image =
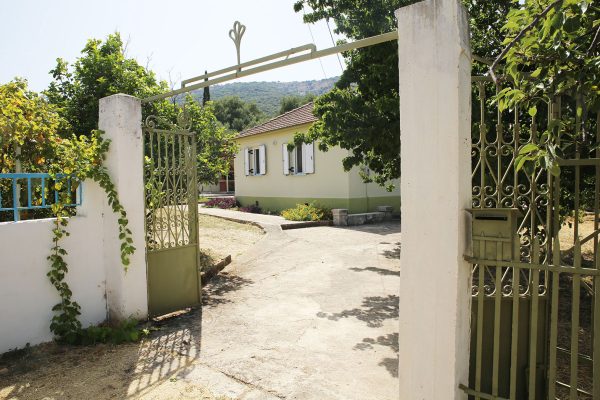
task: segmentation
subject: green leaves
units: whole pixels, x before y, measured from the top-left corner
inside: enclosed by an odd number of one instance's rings
[[[560,169],[558,163],[558,159],[555,146],[551,144],[540,145],[535,143],[528,143],[521,147],[515,161],[515,167],[516,171],[524,170],[529,175],[534,175],[535,171],[540,168],[547,170],[554,176],[558,176],[560,173]]]

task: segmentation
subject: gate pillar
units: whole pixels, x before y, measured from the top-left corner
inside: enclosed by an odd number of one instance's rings
[[[462,259],[468,245],[469,218],[465,210],[470,207],[471,195],[470,155],[471,139],[470,69],[471,63],[467,16],[459,0],[427,0],[397,10],[398,30],[401,153],[401,192],[402,238],[400,295],[399,363],[400,399],[466,399],[458,384],[468,382],[470,302],[470,265]]]
[[[143,140],[141,122],[141,101],[133,96],[118,94],[100,99],[99,108],[99,129],[104,131],[104,137],[111,140],[105,164],[116,189],[120,201],[127,213],[128,227],[132,232],[133,246],[137,249],[131,256],[128,271],[124,271],[120,255],[120,242],[118,238],[118,218],[105,200],[103,213],[104,263],[106,270],[106,290],[108,313],[110,321],[119,321],[132,317],[138,319],[146,318],[148,311],[147,278],[146,273],[144,227]]]

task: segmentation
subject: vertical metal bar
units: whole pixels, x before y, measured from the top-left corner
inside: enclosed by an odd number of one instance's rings
[[[198,186],[196,165],[197,147],[197,138],[195,134],[190,137],[191,144],[190,161],[190,178],[191,184],[189,190],[189,207],[188,212],[191,219],[191,223],[189,226],[190,243],[195,243],[197,248],[199,244],[198,235]]]
[[[592,345],[593,361],[593,399],[600,399],[600,283],[597,275],[593,279],[594,296],[592,311],[592,333],[593,341]],[[594,182],[595,188],[594,213],[594,228],[596,232],[599,228],[600,184],[600,166],[597,165],[595,169],[595,178]],[[600,257],[598,253],[598,235],[594,239],[594,263],[596,269],[600,269]],[[600,113],[598,111],[596,121],[597,130],[596,135],[596,143],[600,143]],[[596,148],[596,158],[600,158],[600,148]]]
[[[529,215],[530,221],[529,232],[531,241],[530,242],[532,246],[533,240],[537,233],[536,212],[537,205],[536,198],[537,194],[536,175],[535,170],[531,175],[530,190],[531,194],[530,199],[530,208]],[[531,129],[531,143],[537,143],[537,123],[533,119]],[[534,271],[529,271],[530,276],[529,280],[531,283],[531,273]],[[530,246],[530,251],[532,250]]]
[[[551,303],[549,349],[548,386],[548,399],[556,399],[556,380],[557,358],[558,320],[558,311],[559,289],[560,273],[555,271],[552,274]],[[557,266],[561,265],[560,243],[559,237],[560,225],[560,186],[561,182],[560,175],[553,178],[553,197],[552,201],[553,229],[552,233],[553,241],[552,261],[553,265]],[[556,98],[552,98],[549,105],[548,116],[549,121],[558,117],[560,110],[560,97]],[[557,135],[556,144],[560,146],[560,130],[557,130]]]
[[[570,400],[576,400],[578,397],[578,368],[579,346],[579,320],[580,298],[580,281],[581,275],[577,272],[581,272],[581,248],[579,238],[576,238],[574,249],[574,267],[575,269],[572,280],[572,298],[571,321],[571,335],[570,358]]]
[[[529,400],[536,400],[537,350],[538,323],[539,291],[539,268],[532,268],[531,271],[532,276],[531,297],[531,311],[530,334],[529,375]],[[532,264],[539,264],[540,256],[540,250],[539,239],[535,235],[533,245]]]
[[[27,204],[30,209],[32,207],[31,196],[31,178],[29,175],[27,178],[27,193],[28,191],[27,200]]]
[[[480,101],[480,114],[481,118],[480,129],[480,152],[479,150],[480,158],[480,207],[484,209],[485,201],[485,165],[486,133],[487,131],[485,119],[485,87],[483,82],[479,82],[478,87],[479,87]]]
[[[495,282],[494,305],[494,322],[493,355],[492,378],[492,396],[498,396],[499,363],[500,349],[500,336],[501,312],[502,290],[502,266],[496,266],[495,271]],[[496,241],[496,260],[502,260],[503,241]]]
[[[189,184],[189,179],[188,175],[190,172],[187,164],[182,165],[184,166],[185,179],[180,175],[179,184],[181,196],[179,200],[180,204],[179,209],[179,219],[182,229],[182,239],[184,244],[192,244],[192,239],[190,233],[191,228],[189,223],[190,213],[192,212],[189,197],[191,188]],[[180,163],[185,163],[187,156],[186,149],[189,148],[191,153],[191,145],[186,145],[189,141],[191,144],[191,139],[185,135],[180,135],[178,143],[178,158]]]
[[[510,381],[510,400],[516,400],[518,359],[518,349],[519,327],[519,319],[520,289],[519,285],[520,279],[520,271],[518,267],[514,266],[513,269],[512,296],[512,322],[511,345],[511,358]]]
[[[512,202],[515,209],[518,205],[518,189],[519,185],[518,178],[518,171],[514,165],[514,161],[519,150],[520,140],[519,110],[517,105],[515,108],[515,115],[513,135],[514,140],[512,157],[513,163],[513,198]],[[513,260],[516,261],[521,261],[519,260]]]
[[[152,195],[152,191],[155,191],[157,188],[157,184],[156,180],[157,172],[155,161],[156,160],[156,156],[154,152],[154,130],[149,127],[148,132],[150,148],[149,177],[151,183],[150,188],[150,197]],[[156,212],[157,208],[153,198],[151,197],[147,200],[147,212],[148,218],[151,218],[152,228],[152,236],[147,239],[154,241],[154,248],[160,248],[159,239],[159,234],[157,230]],[[151,205],[148,200],[153,200]]]
[[[479,264],[478,277],[478,289],[477,300],[478,298],[477,308],[476,347],[476,363],[475,390],[479,392],[481,388],[482,361],[483,341],[483,325],[484,303],[485,298],[484,287],[485,267],[483,264]],[[480,250],[480,255],[485,255],[485,240],[479,240]],[[476,400],[480,398],[477,396]]]
[[[162,222],[163,216],[163,206],[164,196],[162,195],[164,180],[163,173],[163,169],[166,169],[162,165],[162,135],[160,131],[156,131],[157,145],[158,179],[158,187],[162,193],[158,197],[157,205],[155,206],[155,210],[156,216],[154,217],[159,219],[159,223],[158,227],[159,237],[158,239],[160,244],[159,247],[160,249],[168,247],[165,243],[165,235],[166,233]]]
[[[178,215],[178,182],[181,172],[179,171],[176,159],[176,155],[175,146],[179,135],[175,132],[171,132],[169,136],[171,141],[171,169],[172,173],[171,177],[172,179],[171,183],[172,189],[172,200],[169,207],[170,211],[170,223],[173,227],[173,235],[174,247],[178,247],[180,240],[182,226],[178,226],[177,219]]]
[[[66,176],[65,179],[66,179],[67,187],[67,192],[70,200],[72,197],[72,181],[70,176]]]
[[[19,200],[17,182],[17,178],[13,177],[12,181],[13,199],[13,218],[14,222],[19,221]]]
[[[511,358],[509,399],[516,400],[517,392],[517,381],[519,334],[519,316],[520,294],[520,277],[521,271],[517,266],[513,266],[512,289],[512,316],[511,339]],[[513,163],[519,149],[520,141],[520,131],[518,107],[515,107],[513,157]],[[518,202],[519,174],[516,168],[513,164],[513,207],[518,207]],[[519,258],[512,261],[520,262]]]
[[[580,186],[581,173],[579,164],[575,168],[574,208],[573,212],[574,224],[574,266],[575,270],[572,279],[572,284],[573,288],[572,295],[571,324],[571,337],[570,384],[570,399],[578,399],[578,379],[579,327],[580,283],[581,275],[578,274],[581,268],[581,249],[579,235]],[[575,138],[576,142],[575,146],[576,150],[575,158],[580,160],[580,137],[581,129],[580,125],[581,119],[578,111],[576,114],[576,133]],[[579,96],[577,96],[576,107],[578,109],[582,106]]]
[[[501,207],[502,201],[503,186],[502,179],[502,150],[503,134],[502,113],[499,107],[497,107],[497,114],[496,137],[496,182],[497,186],[496,191],[497,192],[496,207]],[[499,83],[496,86],[496,93],[498,94],[500,90]]]
[[[55,178],[54,185],[54,204],[58,204],[59,202],[59,192],[56,187],[57,184],[59,179],[58,176]]]
[[[45,176],[42,176],[41,179],[41,188],[42,202],[42,206],[45,207],[46,205],[46,193],[45,180]]]

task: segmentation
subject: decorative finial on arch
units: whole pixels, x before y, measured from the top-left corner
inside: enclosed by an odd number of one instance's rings
[[[238,66],[241,62],[240,55],[240,50],[241,40],[246,30],[246,26],[238,21],[234,21],[233,28],[229,32],[229,36],[234,43],[236,47],[237,56],[237,60]],[[241,72],[241,68],[237,70]]]

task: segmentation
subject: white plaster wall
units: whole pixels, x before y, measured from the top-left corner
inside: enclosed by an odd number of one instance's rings
[[[401,150],[402,243],[399,306],[399,367],[400,399],[467,399],[458,384],[468,384],[470,321],[470,266],[463,257],[467,250],[469,221],[466,210],[471,203],[470,136],[471,90],[470,73],[471,65],[467,15],[459,0],[426,0],[397,10],[398,31]]]
[[[235,159],[235,196],[284,197],[339,198],[348,198],[348,174],[343,170],[342,159],[347,156],[348,152],[338,147],[331,148],[327,153],[321,152],[315,144],[314,149],[314,159],[315,173],[303,175],[284,175],[283,170],[283,157],[282,144],[292,142],[295,132],[306,132],[311,124],[306,124],[295,127],[282,129],[267,133],[237,139],[240,148]],[[266,145],[266,175],[245,176],[244,156],[243,152],[245,148]]]
[[[105,137],[112,140],[105,163],[118,194],[120,202],[127,212],[128,228],[132,231],[133,245],[137,250],[130,257],[130,264],[126,273],[121,263],[120,244],[118,238],[118,217],[106,203],[104,207],[104,261],[107,274],[107,297],[110,319],[114,322],[130,318],[142,319],[146,317],[148,301],[144,230],[144,212],[145,208],[143,182],[143,143],[141,123],[141,101],[133,96],[118,94],[100,99],[99,104],[99,128],[104,131]]]
[[[49,269],[49,262],[46,258],[50,253],[54,223],[53,219],[0,223],[0,339],[0,353],[23,347],[28,343],[32,345],[53,340],[53,336],[49,328],[53,313],[51,309],[59,300],[58,294],[46,275]],[[84,182],[84,205],[78,209],[78,215],[70,219],[67,229],[71,234],[60,242],[69,253],[65,258],[69,266],[69,271],[66,279],[73,293],[73,298],[81,307],[80,320],[84,327],[105,321],[107,314],[105,292],[105,273],[103,261],[102,214],[101,206],[103,199],[102,189],[92,182]]]
[[[105,164],[114,183],[121,203],[125,208],[136,252],[132,255],[128,272],[124,271],[120,256],[117,216],[108,204],[104,190],[92,181],[84,181],[82,206],[78,208],[77,215],[69,220],[68,231],[72,234],[61,241],[68,254],[65,258],[70,268],[66,278],[73,293],[73,298],[81,307],[80,320],[84,327],[102,322],[109,318],[115,321],[130,318],[144,319],[147,315],[147,288],[144,231],[143,146],[141,127],[141,107],[140,100],[131,96],[117,94],[100,100],[99,125],[111,143]],[[58,295],[46,275],[49,269],[47,257],[51,249],[53,219],[0,223],[0,353],[13,349],[53,340],[49,327],[53,314],[51,309],[59,300]]]
[[[306,132],[311,124],[305,124],[299,126],[243,138],[236,140],[240,148],[235,159],[235,196],[334,198],[349,199],[371,197],[400,197],[400,180],[394,180],[395,189],[390,193],[376,183],[365,184],[359,174],[359,168],[354,168],[348,172],[343,170],[342,160],[349,155],[349,151],[338,147],[331,147],[328,152],[322,152],[315,144],[314,151],[315,173],[297,176],[283,174],[282,165],[283,161],[282,144],[292,142],[295,132]],[[243,153],[245,148],[261,146],[266,145],[266,156],[267,170],[265,175],[251,176],[245,176],[244,159]]]

